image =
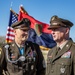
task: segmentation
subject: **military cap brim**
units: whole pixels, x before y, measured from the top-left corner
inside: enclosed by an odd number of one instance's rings
[[[11,27],[15,29],[29,29],[31,24],[30,20],[26,18],[23,18],[23,19],[12,24]]]
[[[47,29],[53,29],[61,27],[62,26],[51,26]]]
[[[64,19],[60,18],[57,16],[53,16],[50,21],[50,27],[47,29],[50,29],[62,27],[68,27],[69,28],[73,26],[73,23],[71,21]]]

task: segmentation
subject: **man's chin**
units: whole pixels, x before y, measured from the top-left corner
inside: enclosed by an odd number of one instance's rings
[[[24,38],[26,39],[22,39],[22,41],[26,41],[28,39]]]
[[[55,41],[58,39],[54,38],[52,39]]]

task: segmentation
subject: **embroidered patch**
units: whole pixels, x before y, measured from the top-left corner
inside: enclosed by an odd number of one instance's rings
[[[52,58],[52,55],[49,55],[51,56],[47,56],[50,58]]]
[[[65,53],[60,57],[63,58],[70,58],[71,54],[71,51],[69,51]]]
[[[52,52],[51,55],[48,55],[49,58],[52,58],[53,54]]]

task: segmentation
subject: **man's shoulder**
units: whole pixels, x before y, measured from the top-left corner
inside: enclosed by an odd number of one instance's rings
[[[39,45],[35,43],[30,41],[26,41],[26,43],[34,45],[39,46]]]
[[[0,48],[1,48],[5,47],[6,43],[4,42],[5,43],[0,43]]]
[[[15,46],[16,44],[13,42],[9,42],[11,43],[4,43],[3,46],[4,48],[7,47]]]
[[[74,43],[73,41],[72,46],[75,47],[75,42]]]
[[[37,52],[41,51],[39,45],[30,41],[25,42],[28,43],[29,46],[31,46],[31,48],[36,50]]]
[[[75,42],[73,42],[73,45],[75,45]]]
[[[67,42],[66,47],[69,48],[67,47],[73,48],[71,47],[75,48],[75,42],[71,39]]]
[[[55,50],[56,46],[52,48],[51,48],[48,53],[50,54]]]

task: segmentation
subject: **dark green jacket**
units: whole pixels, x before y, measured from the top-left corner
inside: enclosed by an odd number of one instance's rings
[[[56,47],[55,47],[51,50],[48,52],[47,60],[47,64],[46,75],[75,75],[75,45],[72,40],[69,40],[68,42],[59,53],[55,56],[56,52]]]
[[[24,49],[24,53],[25,61],[21,62],[23,61],[19,61],[15,63],[8,62],[8,59],[7,62],[7,69],[9,74],[7,75],[45,75],[45,67],[43,67],[43,61],[44,59],[41,51],[38,45],[34,43],[30,42],[26,42],[25,45]],[[16,60],[21,56],[18,46],[14,43],[16,42],[13,42],[9,44],[9,56],[10,60]],[[35,59],[32,58],[35,57]],[[35,51],[35,55],[34,53]]]

